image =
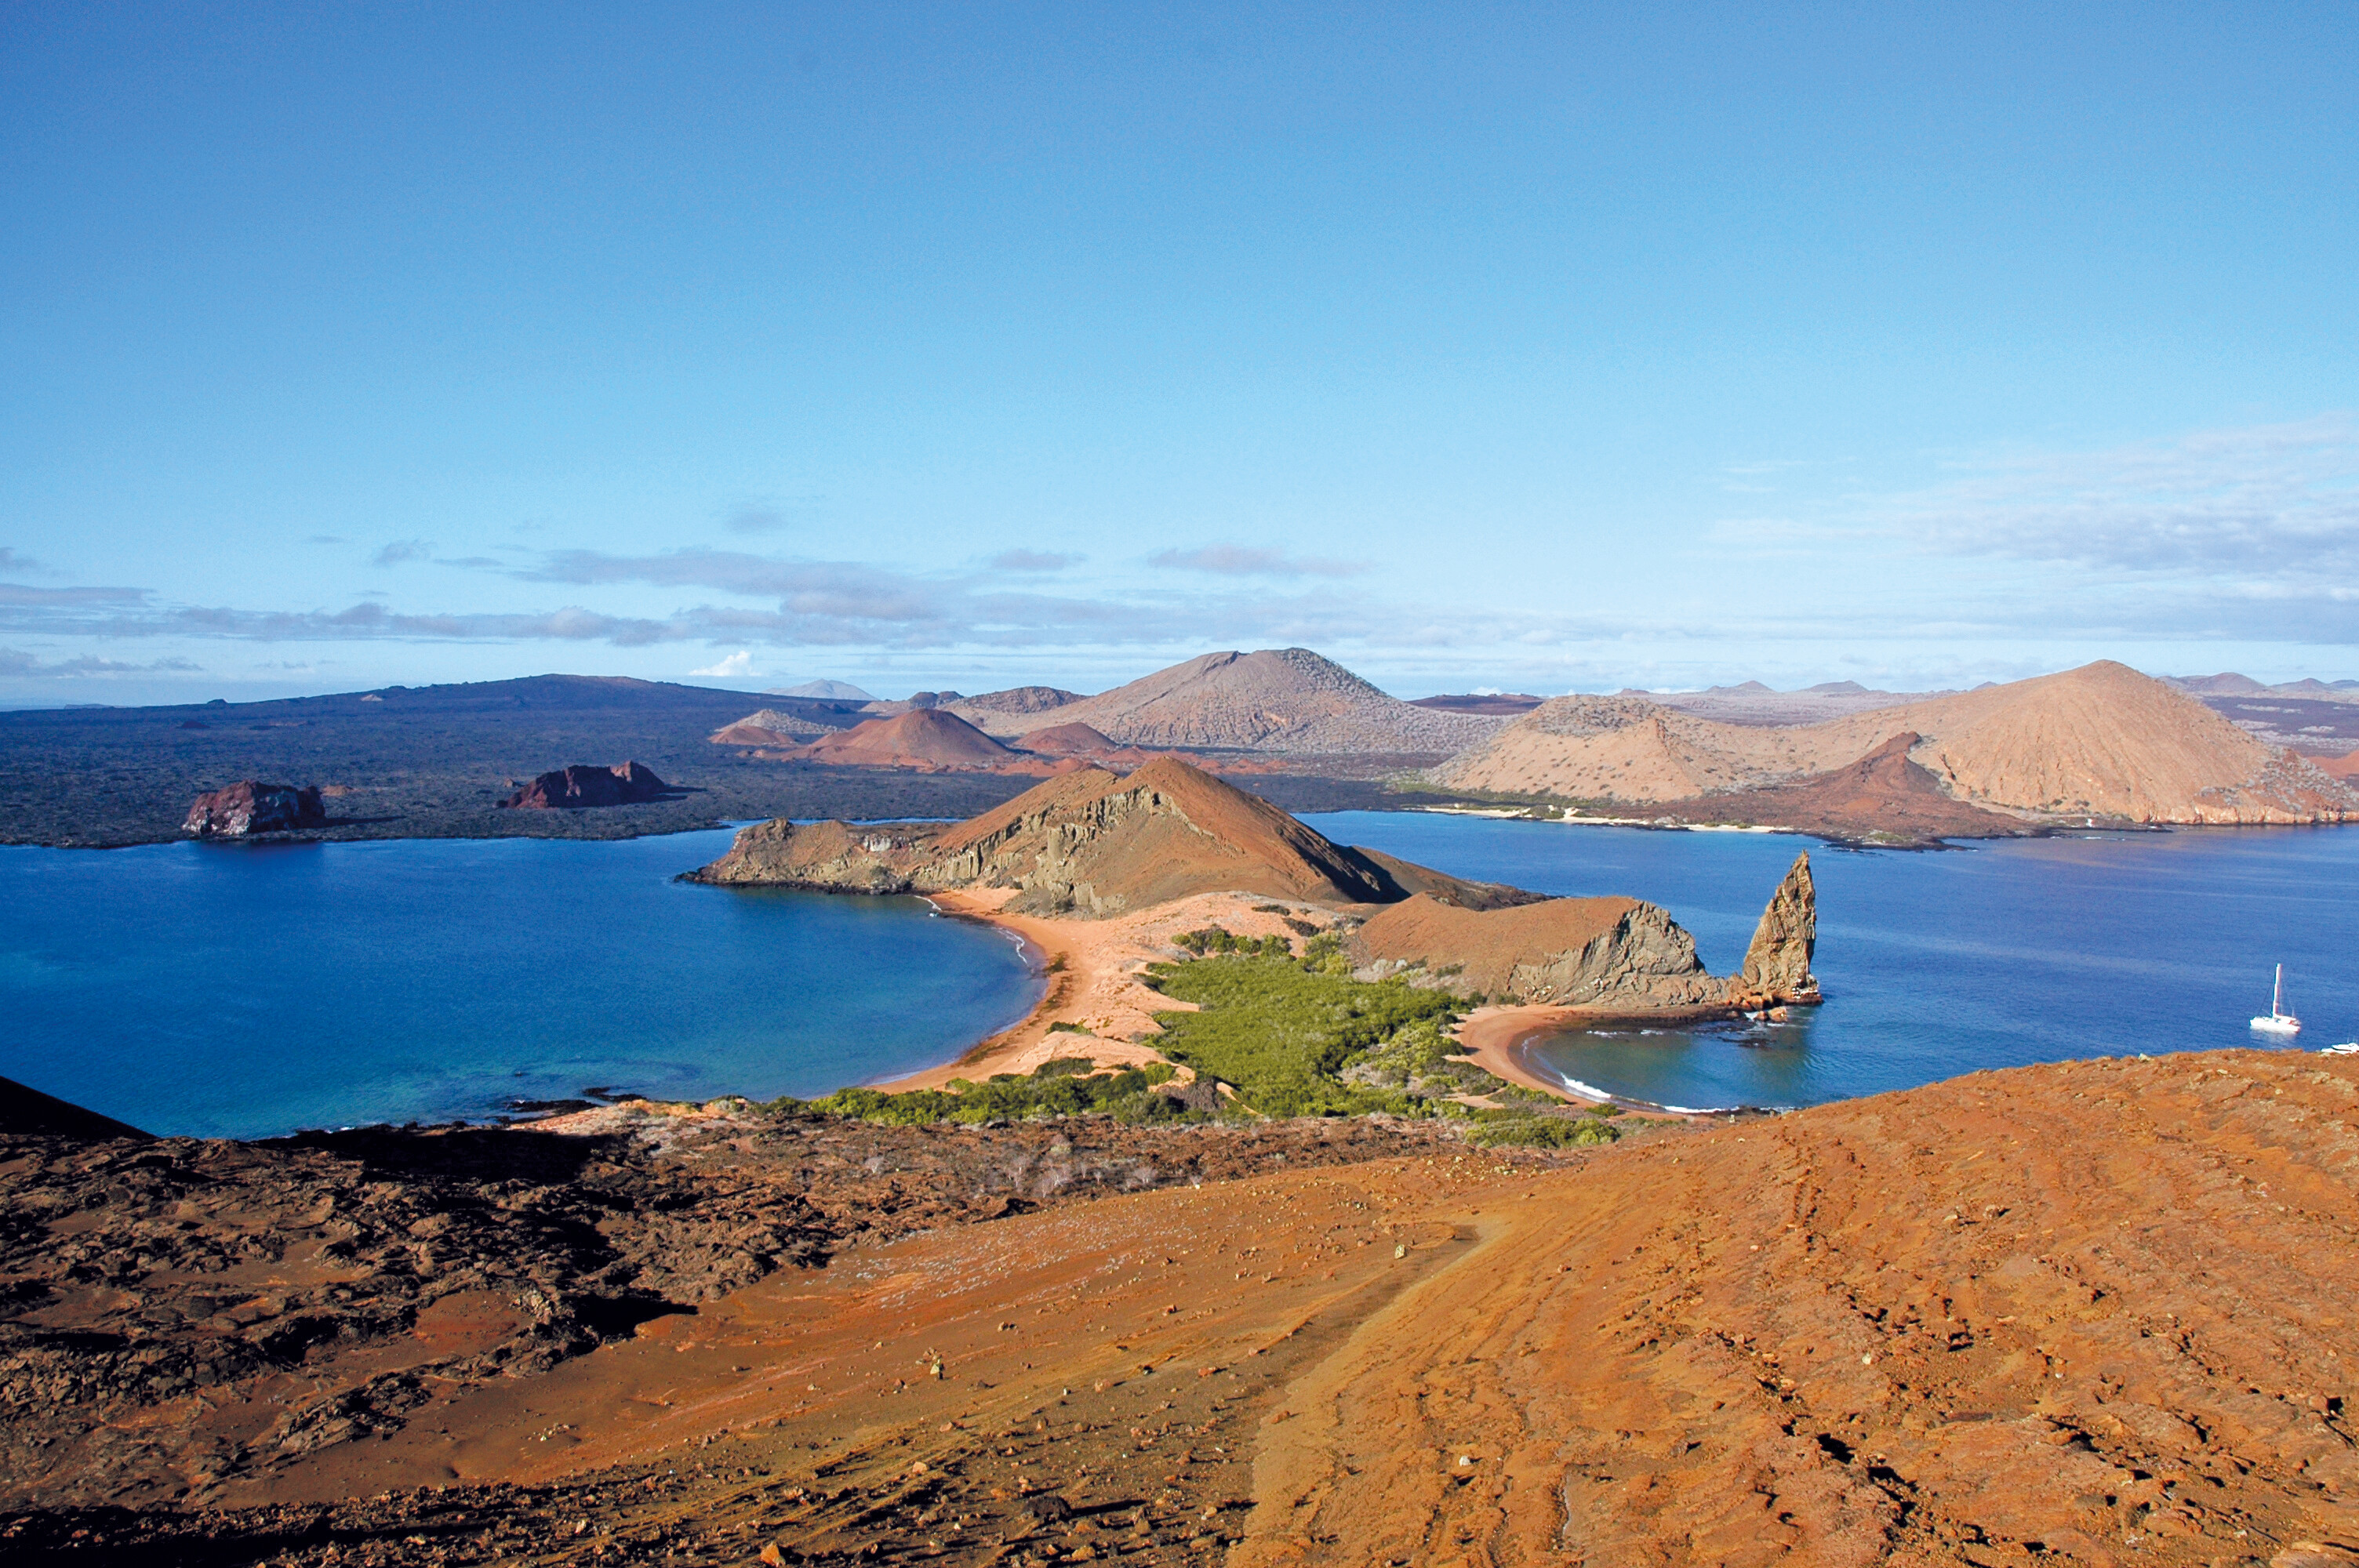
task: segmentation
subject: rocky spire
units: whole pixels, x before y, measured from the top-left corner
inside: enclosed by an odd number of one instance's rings
[[[1810,970],[1815,944],[1815,892],[1807,851],[1799,856],[1770,899],[1746,952],[1742,968],[1730,983],[1730,1004],[1748,1008],[1819,1000],[1819,984]]]

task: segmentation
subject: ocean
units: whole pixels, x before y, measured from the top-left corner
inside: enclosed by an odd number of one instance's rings
[[[175,844],[108,851],[0,849],[0,1074],[157,1132],[257,1138],[310,1127],[490,1118],[518,1103],[625,1090],[666,1098],[816,1094],[938,1064],[1025,1015],[1041,985],[1003,933],[933,914],[922,901],[707,888],[673,880],[723,852],[727,832],[613,841],[429,839],[270,846]],[[1713,971],[1734,969],[1766,900],[1797,851],[1810,850],[1820,892],[1819,971],[1829,1000],[1787,1024],[1568,1032],[1538,1044],[1534,1064],[1564,1080],[1638,1101],[1682,1108],[1793,1107],[1913,1086],[1975,1070],[2059,1059],[2264,1044],[2247,1030],[2281,961],[2306,1049],[2359,1036],[2359,829],[2253,829],[2081,835],[1922,852],[1834,850],[1794,836],[1608,828],[1411,813],[1343,813],[1308,818],[1321,832],[1449,871],[1554,893],[1625,893],[1658,903],[1691,932]]]
[[[1306,818],[1322,833],[1459,874],[1558,894],[1627,894],[1659,903],[1697,937],[1700,955],[1716,974],[1736,968],[1767,899],[1798,851],[1809,850],[1819,895],[1818,972],[1829,1000],[1787,1024],[1567,1032],[1536,1044],[1532,1062],[1563,1080],[1635,1100],[1693,1109],[1794,1107],[1908,1087],[1981,1069],[2075,1058],[2277,1044],[2249,1031],[2248,1019],[2268,1011],[2273,966],[2285,964],[2289,1008],[2305,1021],[2296,1050],[2359,1037],[2359,828],[2250,828],[2088,834],[1982,842],[1939,851],[1836,850],[1799,836],[1605,827],[1414,813],[1342,813]]]
[[[564,1099],[594,1088],[671,1098],[807,1097],[947,1061],[1030,1011],[1042,985],[1010,938],[994,928],[933,914],[924,901],[719,889],[673,880],[723,853],[733,836],[716,831],[602,842],[519,838],[251,845],[179,843],[107,851],[0,848],[0,1075],[158,1133],[254,1138],[315,1127],[491,1118],[517,1101]]]

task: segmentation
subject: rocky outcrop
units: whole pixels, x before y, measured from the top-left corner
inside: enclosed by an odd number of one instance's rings
[[[799,825],[782,817],[741,829],[727,854],[691,875],[691,880],[724,886],[788,886],[818,891],[888,894],[919,892],[919,879],[929,865],[931,844],[941,829],[932,825],[882,829],[831,821]],[[945,885],[929,879],[929,890]]]
[[[320,790],[314,786],[300,787],[254,781],[243,781],[222,789],[197,795],[184,822],[182,832],[201,838],[239,837],[325,827],[327,820]]]
[[[631,760],[604,768],[577,764],[539,775],[499,805],[504,807],[524,809],[574,809],[637,804],[665,799],[672,788],[647,768]]]
[[[1791,1003],[1813,1003],[1821,1000],[1819,984],[1811,969],[1815,947],[1815,891],[1807,852],[1799,855],[1767,905],[1738,974],[1728,982],[1728,1004],[1745,1011]]]

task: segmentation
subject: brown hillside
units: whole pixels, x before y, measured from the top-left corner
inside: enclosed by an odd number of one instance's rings
[[[1112,740],[1084,723],[1061,723],[1025,732],[1012,742],[1016,749],[1029,752],[1050,755],[1103,755],[1121,749]]]
[[[1701,1006],[1719,1000],[1726,986],[1707,974],[1696,955],[1692,937],[1657,906],[1626,897],[1557,898],[1518,906],[1478,911],[1456,907],[1420,893],[1374,914],[1350,939],[1353,957],[1381,971],[1415,968],[1435,972],[1455,989],[1524,1002],[1574,1006],[1604,1004],[1649,1008]]]
[[[733,885],[788,885],[860,892],[940,892],[969,888],[1018,889],[1017,913],[1073,913],[1087,917],[1112,916],[1201,892],[1228,892],[1343,905],[1394,903],[1419,890],[1475,907],[1528,901],[1532,894],[1451,877],[1334,844],[1280,809],[1174,757],[1152,760],[1125,776],[1091,766],[1052,777],[1016,798],[962,824],[852,827],[840,823],[796,824],[781,819],[742,829],[729,853],[696,874],[702,881]]]
[[[2267,746],[2181,692],[2117,664],[2102,662],[2062,674],[1888,708],[1815,725],[1775,729],[1721,724],[1630,697],[1560,697],[1433,771],[1436,781],[1451,787],[1636,803],[1658,803],[1786,783],[1834,771],[1909,731],[1921,737],[1909,753],[1957,800],[2001,810],[2053,816],[2107,816],[2140,821],[2201,823],[2329,821],[2359,816],[2359,795],[2310,764]]]
[[[938,708],[914,708],[890,718],[869,720],[851,730],[821,737],[798,753],[804,760],[838,765],[934,768],[990,767],[1013,758],[1010,749],[952,713]]]
[[[1207,654],[1104,693],[1057,708],[1059,722],[1087,724],[1125,746],[1257,751],[1317,754],[1453,752],[1492,733],[1504,720],[1419,708],[1390,697],[1352,673],[1307,649]],[[1033,726],[1030,714],[976,712],[971,717],[991,733],[1012,737]]]
[[[1099,914],[1138,908],[1202,892],[1227,891],[1329,903],[1377,903],[1401,896],[1389,876],[1358,852],[1336,846],[1285,812],[1175,758],[1150,762],[1124,778],[1095,768],[1049,781],[1013,801],[945,831],[933,845],[952,875],[1005,885],[1010,881],[1042,894],[1034,904],[1069,903]]]
[[[2347,781],[2359,780],[2359,749],[2340,757],[2315,760],[2315,765],[2332,776]]]
[[[1854,762],[1824,773],[1808,775],[1788,784],[1666,803],[1662,814],[1690,823],[1726,823],[1788,827],[1841,839],[1929,845],[1945,838],[2003,837],[2036,831],[2020,818],[1982,808],[1951,797],[1931,773],[1908,757],[1921,737],[1906,730]]]

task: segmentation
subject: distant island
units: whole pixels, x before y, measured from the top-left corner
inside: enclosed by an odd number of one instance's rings
[[[251,781],[281,780],[333,802],[324,819],[290,816],[291,831],[313,837],[616,836],[678,831],[756,816],[962,818],[1080,767],[1126,771],[1175,756],[1291,811],[1462,806],[1564,819],[1787,829],[1846,843],[1907,846],[2082,827],[2340,822],[2359,817],[2359,693],[2313,681],[2269,689],[2231,676],[2170,683],[2110,663],[1969,692],[1908,695],[1837,682],[1782,694],[1754,683],[1699,692],[1553,697],[1473,694],[1403,701],[1309,649],[1209,653],[1094,696],[1038,684],[973,695],[938,689],[885,701],[837,681],[758,695],[619,678],[557,676],[250,703],[0,713],[0,751],[12,780],[0,842],[106,847],[175,838],[196,797]],[[500,804],[584,758],[631,758],[674,788],[618,794],[609,810],[499,811]]]

